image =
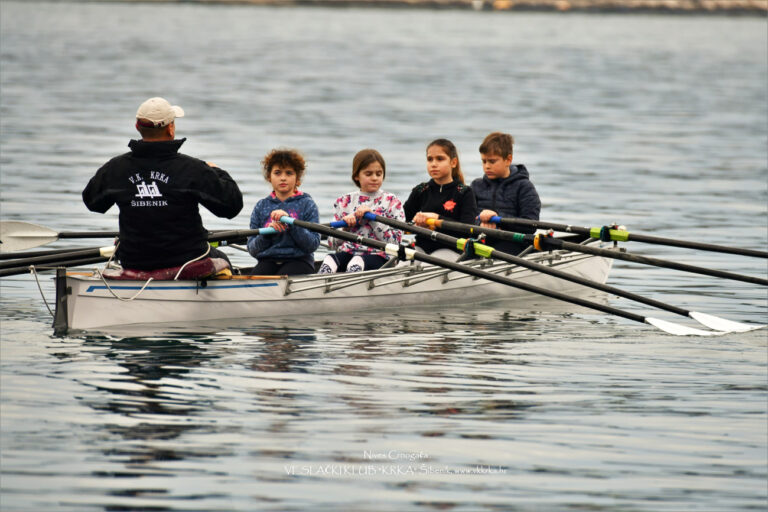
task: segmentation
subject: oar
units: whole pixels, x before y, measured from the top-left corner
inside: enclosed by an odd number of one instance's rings
[[[652,325],[668,333],[678,335],[714,335],[723,333],[712,331],[704,331],[662,320],[643,316],[555,291],[542,288],[479,269],[419,252],[406,246],[391,244],[342,231],[318,224],[284,216],[279,221],[348,241],[364,244],[381,250],[392,256],[396,256],[401,259],[422,261],[430,264],[521,289],[536,294],[542,295],[606,313],[622,317],[633,321]]]
[[[245,239],[251,236],[262,235],[269,235],[279,233],[274,228],[268,227],[263,228],[244,230],[216,231],[211,232],[208,237],[208,242],[219,242],[238,243],[238,241]]]
[[[111,238],[120,236],[118,232],[59,232],[43,226],[21,221],[0,221],[0,253],[10,253],[44,245],[60,239],[93,238]],[[261,228],[261,230],[243,230],[231,231],[217,230],[210,232],[209,241],[215,241],[226,240],[230,237],[240,236],[241,238],[258,234],[273,234],[277,232],[270,228]],[[2,258],[14,258],[9,255]]]
[[[532,243],[536,240],[542,250],[562,249],[590,254],[648,265],[694,273],[738,281],[768,286],[768,279],[761,278],[690,265],[661,259],[582,245],[570,242],[554,237],[531,235],[458,223],[451,221],[438,220],[434,222],[434,226],[452,230],[465,230],[470,227],[471,231],[462,231],[474,234],[482,233],[492,238],[515,241],[519,243]]]
[[[67,267],[104,261],[111,257],[115,250],[115,246],[65,251],[48,251],[39,256],[21,258],[0,262],[0,277],[22,274],[29,272],[30,266],[45,265],[46,269],[37,269],[41,271],[53,269],[58,266],[63,266]],[[212,233],[209,237],[209,242],[223,241],[232,242],[260,234],[268,235],[278,233],[275,229],[268,227],[259,229],[247,230],[221,231]]]
[[[60,261],[74,260],[93,257],[108,258],[115,252],[115,245],[105,247],[77,250],[63,253],[40,256],[0,262],[0,269],[4,269],[8,268],[44,264],[49,264],[58,265]]]
[[[80,250],[84,248],[74,247],[76,248],[70,248],[52,249],[40,251],[30,251],[22,252],[4,253],[0,254],[0,260],[12,260],[10,259],[20,260],[24,258],[60,254]]]
[[[80,258],[69,260],[65,260],[57,261],[52,264],[45,264],[41,268],[34,265],[25,265],[14,267],[0,269],[0,277],[6,277],[29,273],[33,267],[38,272],[54,270],[59,267],[74,267],[93,263],[97,263],[107,261],[109,257],[96,256],[88,258]]]
[[[42,256],[55,253],[54,251],[42,252],[18,253],[18,251],[43,245],[65,238],[69,239],[80,238],[102,238],[119,237],[119,232],[59,232],[43,226],[21,221],[0,221],[0,260]],[[234,240],[234,241],[258,234],[273,234],[277,232],[272,228],[263,228],[254,230],[214,230],[209,233],[209,242]],[[58,249],[59,252],[68,252],[75,249]]]
[[[46,227],[22,221],[0,221],[0,253],[18,251],[36,247],[50,243],[59,239],[84,238],[107,238],[119,236],[117,232],[58,232]]]
[[[683,316],[691,318],[712,329],[723,332],[745,332],[765,326],[759,325],[755,326],[732,321],[708,314],[690,311],[605,284],[593,281],[506,253],[484,244],[473,242],[473,249],[474,253],[485,258],[493,258],[511,263],[605,292],[622,297]],[[380,216],[369,212],[364,215],[368,220],[382,223],[403,230],[407,230],[430,237],[460,250],[464,250],[468,241],[393,219]],[[466,225],[454,222],[452,229],[471,233],[477,226]],[[440,220],[434,220],[434,224],[439,226]]]
[[[504,218],[497,216],[492,216],[490,222],[505,226],[522,225],[530,227],[583,234],[599,239],[615,241],[633,241],[686,248],[764,258],[768,258],[768,252],[737,247],[732,247],[675,239],[632,233],[625,230],[613,229],[606,227],[582,227],[518,218]]]

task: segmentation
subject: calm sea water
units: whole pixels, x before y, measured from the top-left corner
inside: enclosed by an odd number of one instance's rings
[[[670,337],[645,326],[548,302],[416,310],[383,315],[375,311],[319,318],[301,317],[167,328],[149,328],[55,338],[35,280],[22,275],[0,281],[0,507],[3,511],[506,510],[732,511],[765,509],[768,455],[766,330],[711,338]],[[768,79],[765,18],[530,14],[459,11],[344,9],[2,1],[0,10],[0,217],[43,224],[59,231],[116,229],[116,211],[101,216],[86,211],[79,194],[98,165],[127,148],[134,110],[145,98],[159,94],[184,107],[188,115],[177,124],[185,152],[220,164],[242,185],[247,205],[233,223],[205,214],[209,229],[246,227],[251,206],[269,191],[258,170],[259,160],[272,146],[297,146],[308,156],[307,190],[319,203],[322,220],[329,220],[333,198],[350,189],[351,156],[362,147],[377,147],[387,159],[387,190],[403,195],[424,178],[424,148],[433,137],[449,137],[458,145],[468,179],[481,175],[477,146],[487,132],[500,129],[516,135],[516,160],[528,165],[544,203],[544,220],[592,226],[617,221],[637,232],[766,249]],[[609,283],[680,306],[747,322],[767,322],[768,296],[763,287],[617,262]],[[632,252],[765,277],[768,269],[762,260],[633,244]],[[615,307],[684,322],[616,298]],[[53,284],[43,278],[41,291],[50,302]]]

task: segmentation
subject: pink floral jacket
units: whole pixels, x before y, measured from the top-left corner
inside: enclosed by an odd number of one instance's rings
[[[394,195],[379,189],[375,194],[369,195],[357,191],[343,195],[336,199],[333,206],[334,212],[334,220],[340,220],[345,216],[354,214],[355,210],[361,206],[367,206],[377,215],[398,220],[405,222],[404,211],[400,200]],[[380,223],[362,219],[357,226],[345,228],[348,232],[365,237],[399,245],[402,238],[402,231]],[[372,254],[387,257],[384,252],[365,245],[344,241],[329,237],[328,242],[331,248],[337,251],[360,255],[365,254]]]

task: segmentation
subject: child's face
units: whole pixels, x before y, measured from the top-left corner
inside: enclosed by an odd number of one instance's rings
[[[275,164],[270,171],[270,182],[276,195],[281,199],[285,199],[293,195],[294,192],[300,184],[296,172],[292,167]]]
[[[511,172],[509,168],[512,162],[512,154],[505,158],[503,158],[496,154],[485,154],[481,153],[481,158],[483,165],[483,170],[486,176],[490,179],[507,178]]]
[[[432,145],[427,150],[427,170],[431,178],[438,184],[446,184],[453,181],[452,174],[452,170],[458,163],[457,158],[451,158],[440,145]]]
[[[373,194],[379,190],[383,182],[384,176],[384,169],[378,161],[374,161],[359,172],[358,177],[361,192],[369,194]]]

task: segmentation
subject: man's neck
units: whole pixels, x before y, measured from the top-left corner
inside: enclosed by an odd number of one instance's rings
[[[176,140],[172,137],[152,138],[145,138],[147,137],[140,139],[144,142],[154,142],[171,141]]]

